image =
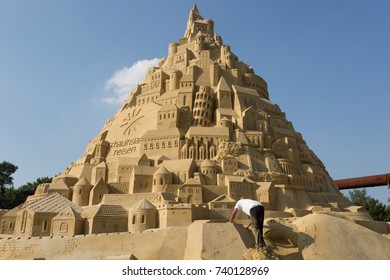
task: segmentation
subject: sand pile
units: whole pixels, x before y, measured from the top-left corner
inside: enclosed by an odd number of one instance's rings
[[[242,258],[244,260],[278,260],[279,258],[274,254],[266,249],[262,250],[254,249],[248,249],[245,253]]]

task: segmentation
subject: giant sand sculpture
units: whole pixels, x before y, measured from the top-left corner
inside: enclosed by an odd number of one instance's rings
[[[214,31],[214,22],[201,16],[195,4],[190,13],[184,35],[180,40],[169,44],[167,57],[148,70],[142,82],[135,87],[112,118],[106,121],[101,130],[88,144],[84,154],[49,184],[42,184],[24,204],[1,215],[0,259],[111,259],[115,258],[162,259],[237,259],[241,258],[346,259],[390,259],[389,224],[374,222],[362,208],[354,206],[341,194],[320,160],[308,146],[281,109],[270,100],[266,82],[247,64],[241,61]],[[266,212],[265,235],[269,252],[248,251],[253,245],[253,237],[242,225],[225,223],[233,206],[240,197],[256,199],[264,205]]]

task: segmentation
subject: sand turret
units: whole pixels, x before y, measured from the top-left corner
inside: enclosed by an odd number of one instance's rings
[[[93,186],[90,183],[85,177],[82,177],[76,184],[73,189],[73,197],[72,202],[80,206],[87,206],[89,203],[89,198],[90,192]]]
[[[157,227],[157,210],[155,206],[150,202],[146,199],[142,199],[134,205],[129,209],[129,220],[128,224],[130,232],[141,231]]]

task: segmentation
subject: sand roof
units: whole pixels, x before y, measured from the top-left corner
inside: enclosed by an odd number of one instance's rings
[[[83,177],[74,185],[77,186],[88,186],[88,187],[92,186],[90,182],[84,177]]]
[[[87,206],[82,208],[81,216],[84,218],[90,218],[94,216],[98,209],[100,205],[93,205],[91,206]]]
[[[138,165],[141,159],[144,155],[140,156],[142,157],[119,157],[118,160],[118,165],[128,165],[133,166]]]
[[[223,76],[222,75],[219,81],[217,86],[216,91],[231,91],[231,90],[228,84]]]
[[[154,174],[171,174],[171,172],[170,172],[162,165],[161,164],[157,171],[156,170]]]
[[[110,205],[102,204],[98,209],[98,210],[94,216],[95,217],[105,217],[116,218],[120,217],[125,218],[123,217],[128,217],[128,211],[123,207],[119,205]]]
[[[14,208],[13,208],[5,213],[2,217],[1,215],[1,218],[10,217],[16,217],[17,213],[23,206],[23,204],[21,204],[19,205]]]
[[[190,127],[186,135],[187,138],[195,137],[197,136],[210,137],[214,136],[221,137],[225,137],[229,138],[229,129],[226,127]]]
[[[52,183],[50,187],[49,188],[50,191],[57,190],[67,190],[71,189],[69,187],[64,180],[65,179],[62,179],[58,180]]]
[[[80,209],[80,213],[81,212],[81,208],[66,198],[61,195],[57,193],[53,193],[53,194],[31,203],[24,207],[36,212],[42,212],[57,213],[64,209],[66,207],[70,205],[71,205],[76,209]]]
[[[201,183],[193,178],[192,178],[188,180],[182,185],[185,186],[192,185],[201,186]]]
[[[173,128],[169,128],[161,130],[150,130],[145,133],[141,138],[142,141],[142,139],[155,138],[164,138],[168,136],[177,136],[181,137],[185,133],[176,127],[171,127]]]
[[[189,170],[191,166],[194,162],[193,159],[181,159],[179,160],[164,160],[160,165],[160,166],[162,165],[170,171],[172,172],[181,171],[185,171]]]
[[[228,181],[233,182],[243,182],[256,183],[250,179],[247,178],[242,176],[236,175],[225,175],[225,177]]]
[[[156,208],[153,204],[146,199],[145,198],[139,201],[134,205],[132,205],[134,206],[130,208],[133,209],[151,209]]]
[[[214,168],[216,167],[214,163],[210,160],[208,159],[206,159],[202,161],[201,166],[202,167],[214,167]]]
[[[224,194],[222,195],[221,195],[209,202],[236,202],[233,198],[225,194]]]
[[[82,219],[81,214],[82,209],[79,206],[77,209],[75,208],[71,205],[69,205],[59,212],[57,216],[53,219],[73,219],[80,220]]]
[[[103,178],[100,178],[98,182],[96,183],[92,189],[94,190],[101,189],[108,189],[107,186],[107,185]]]
[[[232,85],[234,91],[237,93],[237,92],[242,93],[253,96],[259,97],[259,93],[254,89],[245,87],[243,87],[236,85]]]

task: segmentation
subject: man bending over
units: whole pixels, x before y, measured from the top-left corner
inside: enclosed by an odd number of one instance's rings
[[[235,217],[238,211],[241,210],[250,217],[250,221],[246,228],[249,228],[251,225],[251,229],[255,237],[256,245],[255,249],[262,249],[266,246],[263,237],[264,208],[260,202],[254,200],[248,199],[240,199],[236,204],[232,213],[230,217],[230,223],[233,223]]]

